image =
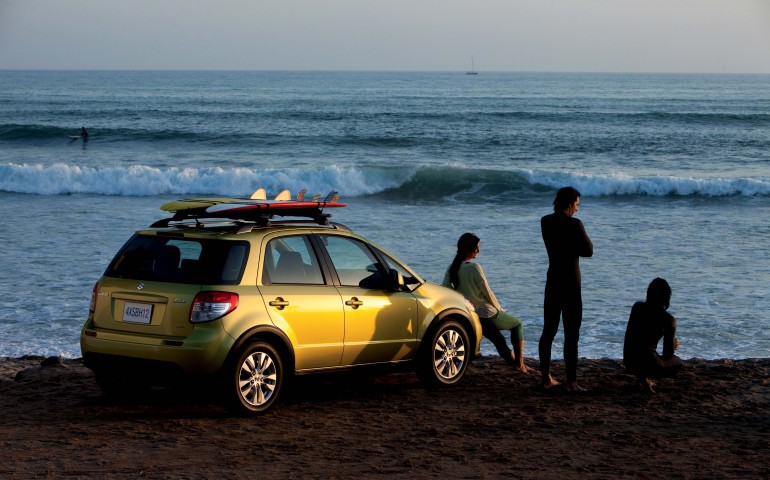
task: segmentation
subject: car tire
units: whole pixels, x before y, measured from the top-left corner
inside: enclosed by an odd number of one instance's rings
[[[284,380],[283,362],[277,350],[267,342],[258,341],[247,344],[240,352],[225,373],[225,381],[228,406],[232,412],[241,415],[261,414],[267,411],[274,405],[280,394]]]
[[[465,328],[458,321],[450,320],[440,324],[429,338],[429,343],[424,345],[418,358],[417,373],[421,380],[431,386],[446,386],[456,384],[463,376],[471,359],[469,338]]]

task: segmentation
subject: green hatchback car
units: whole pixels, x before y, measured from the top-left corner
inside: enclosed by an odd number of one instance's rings
[[[271,408],[292,376],[385,364],[412,364],[423,381],[436,386],[453,385],[463,377],[468,365],[479,352],[481,326],[472,306],[457,292],[426,281],[396,257],[342,225],[326,221],[317,214],[314,221],[292,219],[248,221],[233,219],[164,220],[136,232],[116,255],[94,287],[89,315],[81,332],[80,344],[85,365],[92,370],[101,389],[109,395],[133,394],[140,389],[155,385],[172,386],[194,378],[213,379],[228,406],[236,413],[262,413]]]

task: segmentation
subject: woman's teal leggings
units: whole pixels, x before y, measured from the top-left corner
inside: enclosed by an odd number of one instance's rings
[[[480,322],[482,327],[482,334],[493,343],[498,353],[506,362],[510,361],[512,350],[507,344],[506,340],[501,331],[493,322],[496,317],[491,318],[480,318]],[[521,321],[506,312],[503,311],[498,313],[497,317],[504,316],[500,320],[506,322],[506,325],[512,323],[515,325],[510,329],[512,346],[518,344],[523,338],[523,329]]]

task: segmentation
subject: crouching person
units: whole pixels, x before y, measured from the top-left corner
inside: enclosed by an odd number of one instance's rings
[[[645,302],[637,302],[633,305],[625,334],[623,359],[626,369],[631,373],[635,374],[641,390],[650,393],[654,392],[654,380],[662,378],[674,378],[682,367],[682,360],[673,353],[679,346],[679,342],[676,336],[676,319],[667,312],[671,297],[671,288],[665,280],[660,278],[655,278],[649,285]],[[661,338],[663,339],[663,349],[662,354],[657,354],[657,346]]]

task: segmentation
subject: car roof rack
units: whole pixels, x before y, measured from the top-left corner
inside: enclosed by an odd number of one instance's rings
[[[255,223],[245,223],[241,225],[236,232],[237,234],[248,233],[256,229],[262,228],[286,226],[297,227],[303,226],[306,227],[312,227],[320,225],[317,222],[296,220],[295,221],[287,220],[285,221],[272,222],[268,225],[259,225]],[[331,228],[352,232],[352,229],[343,224],[335,222],[328,222],[320,226]]]
[[[295,217],[307,219],[305,222],[311,222],[320,225],[325,225],[329,223],[329,219],[333,215],[324,213],[319,209],[312,210],[306,209],[294,211],[288,209],[284,209],[279,212],[245,212],[235,215],[207,214],[204,212],[192,212],[188,211],[180,212],[176,212],[172,217],[159,220],[151,225],[153,227],[164,227],[168,226],[170,222],[192,221],[201,224],[224,223],[230,222],[231,223],[240,221],[255,223],[261,226],[269,226],[276,216],[285,217]]]
[[[335,222],[328,222],[322,225],[312,220],[283,220],[264,223],[259,223],[247,221],[228,219],[188,219],[184,220],[162,219],[153,223],[149,228],[173,228],[194,230],[199,229],[225,230],[238,234],[242,234],[249,233],[255,230],[274,227],[303,227],[307,228],[318,227],[327,228],[352,232],[351,228],[341,223]]]
[[[252,228],[272,226],[274,217],[296,217],[306,219],[305,222],[312,222],[318,225],[328,225],[331,214],[324,213],[324,208],[335,208],[346,206],[338,202],[339,194],[334,189],[321,201],[320,194],[315,196],[309,201],[304,199],[305,189],[298,194],[296,200],[292,200],[288,191],[283,191],[273,200],[266,200],[264,189],[260,189],[249,198],[200,198],[180,200],[164,204],[160,209],[174,213],[172,217],[157,221],[150,226],[154,228],[167,228],[173,222],[180,226],[185,222],[187,226],[199,228],[215,225],[238,224],[248,225]]]

